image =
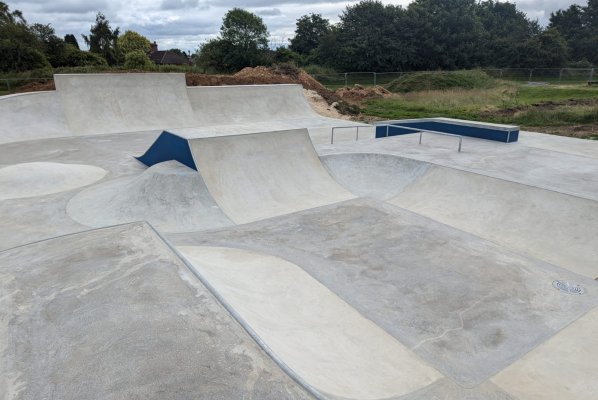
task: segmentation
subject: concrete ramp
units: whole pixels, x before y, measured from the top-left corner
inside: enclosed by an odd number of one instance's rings
[[[87,134],[110,133],[152,130],[191,126],[195,125],[192,109],[188,99],[184,74],[145,73],[133,74],[98,74],[54,75],[56,87],[70,129],[73,134]]]
[[[355,197],[334,181],[322,165],[314,148],[306,129],[293,130],[269,132],[232,136],[190,139],[189,144],[195,162],[210,192],[223,211],[236,223],[245,223],[329,204]]]
[[[192,398],[215,399],[309,399],[313,398],[266,354],[209,291],[147,224],[136,223],[64,236],[0,252],[0,399],[183,399]]]
[[[63,111],[58,94],[54,90],[45,92],[39,92],[0,96],[0,144],[5,143],[55,137],[70,136],[70,129]]]
[[[305,118],[321,118],[312,109],[303,94],[302,85],[288,84],[276,85],[226,86],[200,86],[187,88],[188,95],[197,121],[202,125],[221,124],[247,122],[259,122],[284,119]]]
[[[595,242],[598,235],[598,202],[539,188],[473,173],[433,165],[428,172],[389,202],[417,213],[508,247],[592,278],[598,277],[598,247]]]

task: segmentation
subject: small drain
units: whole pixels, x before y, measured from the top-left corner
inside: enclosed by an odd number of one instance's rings
[[[585,289],[583,286],[573,283],[565,281],[558,280],[554,280],[552,286],[553,284],[553,287],[559,290],[568,294],[575,295],[581,295],[585,293]]]

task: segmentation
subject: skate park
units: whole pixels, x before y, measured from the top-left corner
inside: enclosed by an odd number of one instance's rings
[[[438,125],[418,127],[411,121],[382,121],[376,126],[322,117],[310,108],[299,85],[187,87],[183,74],[123,74],[55,75],[56,91],[0,96],[0,346],[2,353],[0,392],[8,399],[79,398],[432,399],[561,399],[571,396],[589,398],[598,391],[598,185],[598,142],[547,135],[469,121],[415,121]],[[490,140],[467,133],[472,129],[509,132],[507,140]]]

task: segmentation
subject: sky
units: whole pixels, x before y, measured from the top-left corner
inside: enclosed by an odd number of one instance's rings
[[[225,0],[28,0],[1,0],[8,4],[10,10],[20,9],[29,23],[51,23],[59,37],[72,32],[77,38],[81,48],[85,47],[80,34],[88,34],[98,12],[104,13],[113,28],[120,27],[121,33],[127,30],[132,30],[140,33],[152,41],[156,41],[160,49],[179,48],[186,51],[194,52],[203,41],[217,36],[225,13],[233,7],[243,8],[260,15],[269,29],[271,45],[275,47],[288,41],[293,35],[296,21],[300,16],[311,13],[319,13],[332,22],[338,22],[339,16],[347,6],[358,1],[339,0],[249,0],[243,1]],[[514,0],[518,8],[523,11],[532,19],[537,19],[541,25],[546,25],[551,12],[567,7],[573,3],[586,4],[584,0],[577,1],[563,0]],[[382,0],[386,4],[408,5],[410,0]]]

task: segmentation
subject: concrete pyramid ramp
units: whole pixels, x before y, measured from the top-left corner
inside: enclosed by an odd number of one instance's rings
[[[64,236],[0,252],[0,397],[6,399],[218,399],[312,399],[309,394],[277,365],[146,223],[135,223]]]
[[[307,129],[299,129],[230,136],[190,139],[189,146],[196,165],[213,197],[225,213],[236,223],[245,223],[303,210],[350,199],[355,197],[333,180],[321,163],[311,141]]]
[[[84,190],[69,201],[67,208],[68,215],[77,222],[90,227],[100,227],[142,220],[146,220],[164,232],[187,232],[227,226],[234,224],[224,214],[211,197],[200,175],[194,170],[174,161],[169,161],[154,165],[139,175],[117,179]]]
[[[54,75],[56,87],[70,130],[75,134],[90,134],[141,131],[193,126],[195,123],[187,92],[184,74],[144,73],[124,74],[88,74]]]
[[[598,277],[598,247],[595,242],[598,235],[598,202],[552,191],[449,168],[433,166],[419,179],[390,201],[391,203],[468,232],[592,278]]]

